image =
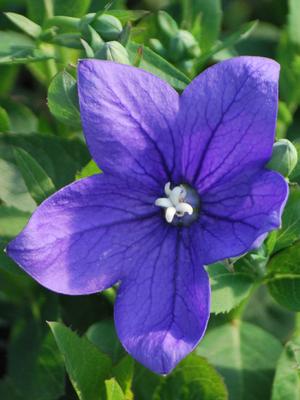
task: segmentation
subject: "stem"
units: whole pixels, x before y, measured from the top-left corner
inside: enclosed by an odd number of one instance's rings
[[[295,315],[295,326],[294,330],[293,337],[298,338],[300,338],[300,312],[297,312]]]
[[[45,11],[45,13],[48,20],[50,18],[54,16],[53,4],[51,0],[43,0]]]

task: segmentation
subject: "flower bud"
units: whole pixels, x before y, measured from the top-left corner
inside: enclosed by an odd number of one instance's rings
[[[193,58],[200,56],[200,49],[198,44],[196,40],[193,35],[189,32],[185,30],[179,30],[177,34],[171,39],[170,44],[170,57],[174,61],[178,61],[186,57]]]
[[[126,48],[116,41],[110,41],[105,43],[99,51],[95,54],[95,58],[100,59],[113,61],[124,64],[130,64],[130,63],[128,55]]]
[[[166,50],[160,40],[159,40],[155,38],[151,38],[149,41],[149,45],[152,50],[163,57],[167,56],[166,55]]]
[[[298,160],[298,156],[297,151],[295,147],[289,140],[285,139],[280,139],[275,143],[273,147],[273,151],[271,159],[267,165],[267,168],[277,171],[283,175],[283,176],[288,177],[296,166]]]
[[[121,22],[115,17],[111,15],[103,14],[102,14],[94,21],[91,24],[93,27],[100,35],[105,41],[112,41],[117,40],[122,32],[123,28]]]
[[[167,12],[163,11],[159,11],[157,15],[157,23],[160,30],[164,39],[167,41],[171,40],[178,32],[178,26],[176,22]]]

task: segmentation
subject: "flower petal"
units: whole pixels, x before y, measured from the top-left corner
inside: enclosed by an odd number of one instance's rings
[[[190,228],[193,244],[198,250],[198,256],[202,263],[209,264],[219,260],[240,255],[260,245],[265,237],[265,233],[280,227],[282,212],[288,196],[288,186],[284,178],[277,173],[272,171],[263,170],[259,172],[251,173],[246,171],[237,178],[217,186],[212,189],[201,198],[201,214],[198,223],[193,224]]]
[[[124,271],[128,272],[135,262],[134,256],[140,257],[142,250],[141,245],[155,232],[159,232],[160,227],[163,223],[160,213],[154,203],[155,196],[141,186],[137,187],[105,175],[95,175],[76,182],[60,190],[40,205],[25,228],[7,247],[8,255],[12,258],[29,274],[41,284],[54,291],[67,294],[85,294],[97,292],[111,286],[122,278]]]
[[[89,149],[94,159],[105,172],[130,176],[156,186],[161,186],[168,182],[176,165],[175,142],[175,132],[173,125],[179,105],[179,97],[176,91],[164,81],[149,73],[133,67],[112,62],[96,60],[84,60],[79,62],[78,73],[78,85],[82,124]]]
[[[194,184],[200,192],[204,192],[216,182],[244,171],[245,168],[262,168],[271,156],[274,137],[278,98],[278,84],[279,66],[276,62],[266,58],[256,57],[238,57],[217,64],[207,69],[189,85],[181,96],[179,122],[184,139],[182,162],[182,173],[190,183]]]
[[[115,321],[118,334],[126,350],[137,360],[156,373],[165,374],[171,371],[182,358],[192,351],[204,334],[209,316],[210,298],[210,292],[208,276],[203,267],[199,264],[187,239],[186,231],[182,236],[180,230],[173,227],[165,226],[165,230],[159,235],[153,236],[145,249],[144,256],[139,259],[134,270],[121,284],[115,306]]]

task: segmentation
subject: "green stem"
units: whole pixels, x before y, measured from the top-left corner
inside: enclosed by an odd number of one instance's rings
[[[299,338],[300,338],[300,313],[298,313],[300,312],[296,313],[295,318],[295,326],[293,336]]]
[[[52,0],[43,0],[45,11],[45,13],[48,20],[50,18],[54,16],[53,4]]]

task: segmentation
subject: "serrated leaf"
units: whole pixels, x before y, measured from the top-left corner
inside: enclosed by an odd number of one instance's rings
[[[222,378],[206,360],[192,353],[177,366],[173,372],[164,379],[160,386],[158,386],[153,397],[153,400],[171,400],[175,399],[186,400],[224,400],[228,399],[228,394]]]
[[[207,270],[209,274],[211,286],[211,312],[216,314],[228,312],[240,304],[245,299],[249,296],[254,283],[253,277],[249,274],[237,271],[229,272],[222,263],[219,263],[208,266]]]
[[[76,81],[67,71],[62,71],[55,76],[51,82],[48,91],[48,105],[51,112],[58,120],[68,125],[80,128],[81,124],[79,108],[78,102],[77,87]]]
[[[22,148],[14,147],[14,154],[18,168],[23,178],[29,193],[36,203],[39,204],[45,200],[48,197],[55,192],[55,187],[52,181],[43,169],[34,158],[33,158]]]
[[[190,83],[190,79],[184,74],[163,58],[157,54],[147,47],[143,46],[141,51],[142,55],[140,60],[139,67],[157,76],[166,81],[177,90],[182,90]],[[133,65],[138,55],[138,52],[141,47],[139,44],[133,42],[129,42],[126,48],[128,52],[130,61]]]
[[[268,282],[268,287],[273,298],[284,307],[291,311],[300,311],[300,248],[299,243],[295,243],[294,245],[280,252],[272,257],[268,265],[268,274],[267,278]]]
[[[73,386],[80,400],[99,400],[101,392],[103,391],[104,385],[104,381],[108,378],[111,368],[111,360],[105,355],[93,344],[84,337],[81,338],[75,333],[61,323],[55,322],[50,322],[49,325],[56,340],[58,346],[64,358],[67,371]]]
[[[123,392],[121,388],[115,378],[111,378],[111,379],[105,381],[105,400],[125,400],[125,397]]]
[[[254,325],[244,322],[232,320],[232,322],[222,325],[207,332],[197,349],[197,353],[207,359],[220,373],[224,377],[226,385],[228,389],[230,399],[248,400],[269,399],[270,395],[275,366],[280,355],[282,348],[280,342],[271,335]]]
[[[11,12],[8,12],[4,14],[18,27],[30,36],[36,39],[39,37],[42,31],[42,28],[37,24],[24,16],[23,15]]]
[[[292,338],[285,346],[281,355],[278,362],[275,375],[272,392],[272,400],[300,400],[300,338]]]
[[[283,213],[282,221],[282,225],[281,229],[277,233],[277,238],[274,250],[272,251],[275,253],[291,245],[295,242],[300,239],[300,209],[299,205],[300,199],[300,189],[298,186],[290,188],[290,192],[288,200]]]

